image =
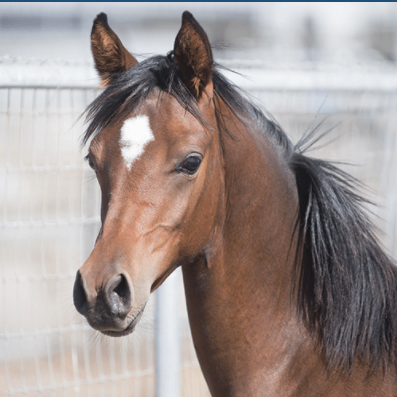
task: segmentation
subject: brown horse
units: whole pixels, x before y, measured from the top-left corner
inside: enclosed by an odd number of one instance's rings
[[[74,290],[75,306],[92,327],[111,337],[131,334],[140,318],[149,296],[178,266],[182,266],[189,318],[197,355],[212,395],[220,396],[397,396],[396,357],[397,314],[396,305],[396,268],[377,243],[372,225],[364,213],[353,179],[327,162],[309,158],[302,152],[315,138],[309,134],[294,147],[281,128],[246,99],[219,71],[213,60],[210,44],[204,31],[189,12],[185,12],[173,51],[166,56],[155,56],[139,63],[125,48],[109,26],[105,14],[99,14],[94,23],[91,39],[93,56],[105,90],[88,108],[89,125],[83,142],[91,140],[87,160],[96,173],[102,192],[102,226],[92,253],[77,274]]]

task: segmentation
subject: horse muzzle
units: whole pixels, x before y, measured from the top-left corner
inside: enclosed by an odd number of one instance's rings
[[[124,272],[116,275],[112,277],[105,283],[103,287],[96,291],[90,290],[86,281],[80,271],[78,271],[74,285],[73,294],[74,305],[79,313],[86,317],[91,327],[105,334],[113,336],[121,336],[132,332],[141,316],[143,309],[139,311],[136,315],[131,315],[133,300],[133,288],[131,280],[128,274]]]

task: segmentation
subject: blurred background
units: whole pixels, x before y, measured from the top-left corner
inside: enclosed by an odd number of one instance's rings
[[[214,47],[217,56],[233,59],[237,57],[275,62],[298,61],[321,61],[342,63],[376,61],[396,62],[397,44],[396,40],[397,22],[397,5],[389,2],[385,3],[251,3],[247,2],[217,3],[99,3],[1,3],[0,8],[1,50],[3,55],[51,59],[90,60],[88,33],[95,15],[102,11],[107,13],[110,21],[131,51],[144,54],[155,53],[164,53],[172,49],[175,33],[180,26],[181,14],[187,8],[203,25]]]
[[[371,208],[373,220],[383,232],[378,235],[388,253],[397,259],[397,3],[34,3],[4,3],[0,4],[0,396],[209,396],[196,358],[190,335],[180,274],[176,272],[151,300],[137,332],[120,340],[106,338],[91,330],[72,305],[72,291],[75,274],[92,249],[99,228],[100,196],[93,173],[83,161],[86,151],[80,149],[80,137],[84,130],[83,111],[100,91],[91,58],[89,38],[93,19],[100,12],[107,12],[110,25],[130,51],[140,59],[171,50],[185,9],[191,11],[207,33],[212,45],[216,61],[240,73],[224,72],[257,103],[272,113],[295,143],[305,131],[321,126],[320,131],[331,130],[326,141],[333,142],[311,154],[319,157],[351,163],[340,165],[368,185],[367,196],[378,205]]]

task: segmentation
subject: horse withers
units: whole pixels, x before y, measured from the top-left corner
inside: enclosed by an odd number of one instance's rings
[[[352,178],[329,163],[307,157],[301,149],[310,145],[310,133],[294,146],[277,123],[251,103],[223,76],[213,60],[210,43],[204,31],[189,12],[185,12],[172,51],[165,56],[155,56],[138,63],[109,26],[105,14],[99,14],[94,22],[91,37],[92,54],[105,91],[86,109],[89,123],[83,143],[90,141],[87,160],[96,173],[102,191],[101,228],[94,249],[77,274],[73,295],[76,309],[86,317],[91,326],[106,335],[121,336],[131,333],[138,323],[150,295],[178,266],[182,267],[189,318],[196,352],[211,393],[215,396],[397,396],[396,359],[396,269],[375,239],[373,226],[362,209],[362,198],[357,192]]]

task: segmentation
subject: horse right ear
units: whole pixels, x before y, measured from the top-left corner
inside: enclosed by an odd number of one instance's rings
[[[204,91],[210,97],[212,97],[213,91],[212,79],[213,67],[213,60],[211,48],[208,38],[203,29],[189,12],[185,11],[182,16],[182,25],[175,40],[174,47],[174,56],[180,72],[183,81],[195,98],[199,101]]]
[[[111,82],[112,76],[113,74],[125,71],[135,66],[138,62],[123,45],[121,41],[108,24],[107,19],[107,15],[104,13],[99,13],[94,21],[91,36],[91,48],[96,68],[102,80],[102,86],[107,85]]]

